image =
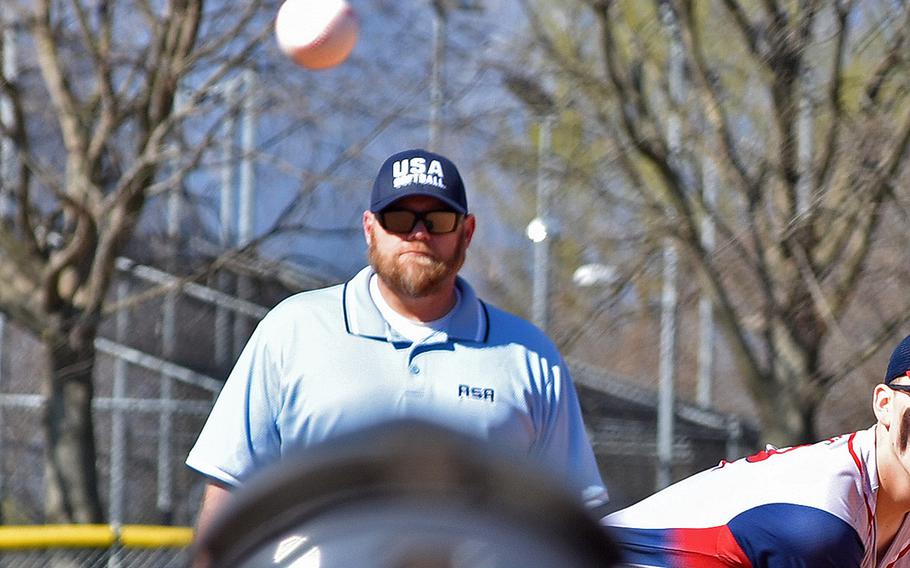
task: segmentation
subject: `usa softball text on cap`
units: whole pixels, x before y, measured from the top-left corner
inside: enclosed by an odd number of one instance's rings
[[[414,195],[422,195],[435,197],[457,212],[465,214],[468,209],[464,183],[458,170],[453,162],[444,156],[421,149],[413,149],[397,153],[389,157],[381,166],[373,184],[370,206],[370,211],[377,212],[389,207],[402,198]]]

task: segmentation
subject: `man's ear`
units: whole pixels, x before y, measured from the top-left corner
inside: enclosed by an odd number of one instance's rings
[[[362,218],[362,224],[365,240],[368,246],[371,243],[372,235],[371,227],[373,222],[375,222],[375,215],[371,211],[367,210],[368,211],[364,211]]]
[[[472,240],[473,236],[476,226],[476,221],[475,216],[471,214],[467,214],[464,219],[464,228],[463,237],[465,240],[465,247],[469,246]]]
[[[873,408],[877,421],[887,428],[891,426],[892,418],[893,399],[895,392],[882,383],[875,386],[873,393]]]

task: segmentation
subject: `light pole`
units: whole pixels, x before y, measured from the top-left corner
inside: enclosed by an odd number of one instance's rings
[[[556,228],[550,213],[550,203],[552,191],[552,129],[555,122],[555,104],[551,96],[535,81],[529,78],[508,72],[504,78],[504,84],[513,94],[531,109],[539,124],[538,155],[536,193],[536,217],[527,225],[526,234],[533,244],[532,307],[532,320],[541,330],[546,330],[548,322],[549,272],[549,247]]]
[[[540,130],[538,148],[538,165],[536,207],[536,217],[528,224],[526,232],[533,245],[533,276],[532,321],[543,330],[547,330],[549,315],[548,305],[549,291],[549,253],[551,236],[555,236],[555,225],[550,217],[550,205],[552,189],[550,170],[551,150],[551,134],[554,118],[552,113],[540,118]]]

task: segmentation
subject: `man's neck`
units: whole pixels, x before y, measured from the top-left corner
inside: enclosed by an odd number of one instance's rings
[[[423,322],[433,321],[446,315],[455,305],[457,298],[455,290],[455,277],[441,285],[438,290],[425,296],[417,298],[401,294],[386,285],[382,278],[378,278],[378,286],[383,298],[391,308],[406,318]]]

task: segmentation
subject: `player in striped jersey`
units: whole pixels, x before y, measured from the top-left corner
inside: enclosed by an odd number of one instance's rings
[[[910,335],[902,341],[892,354],[883,384],[876,385],[873,391],[873,408],[877,423],[868,429],[846,434],[810,445],[766,450],[734,462],[721,462],[718,466],[683,480],[630,507],[607,516],[604,520],[623,549],[626,563],[631,566],[714,568],[731,566],[779,568],[788,567],[910,568],[910,395]]]

